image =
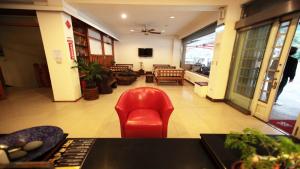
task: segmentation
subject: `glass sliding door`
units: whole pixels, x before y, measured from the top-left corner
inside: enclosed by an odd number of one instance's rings
[[[248,30],[238,32],[238,36],[235,45],[235,50],[233,55],[233,59],[230,76],[226,98],[228,100],[232,103],[244,109],[249,110],[256,86],[257,81],[261,65],[266,47],[271,27],[270,23],[269,25],[266,25]]]

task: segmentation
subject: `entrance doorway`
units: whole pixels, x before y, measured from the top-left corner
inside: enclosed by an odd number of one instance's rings
[[[39,96],[43,97],[47,100],[53,100],[50,78],[40,30],[35,11],[13,10],[8,10],[0,9],[0,70],[0,76],[2,92],[0,92],[0,98],[13,99],[16,97],[30,98],[30,96]]]
[[[291,134],[297,118],[300,113],[300,65],[298,66],[293,83],[288,83],[283,89],[277,100],[277,94],[283,88],[281,82],[289,81],[292,77],[285,78],[285,69],[291,69],[288,61],[292,46],[299,48],[298,52],[292,56],[298,64],[300,56],[300,28],[299,23],[300,12],[279,18],[274,20],[238,30],[236,43],[234,48],[233,57],[228,85],[226,95],[226,100],[229,104],[245,113],[253,115],[260,119],[273,125]],[[286,129],[288,125],[290,128]]]
[[[272,31],[270,35],[263,62],[258,78],[258,81],[254,96],[251,105],[251,113],[258,118],[290,134],[292,133],[297,117],[300,112],[300,108],[297,103],[300,98],[299,93],[297,91],[300,84],[294,83],[287,84],[284,88],[282,87],[284,83],[290,80],[293,80],[291,76],[287,77],[287,72],[292,70],[290,62],[292,57],[298,64],[298,54],[295,53],[295,47],[300,48],[299,37],[300,33],[298,25],[299,25],[299,14],[295,14],[281,19],[273,23]],[[299,80],[294,79],[296,83]],[[280,94],[282,88],[282,93]]]
[[[292,44],[289,55],[288,59],[286,62],[285,68],[282,76],[281,81],[279,84],[279,88],[277,92],[274,105],[271,112],[270,119],[269,123],[291,134],[297,119],[300,113],[300,73],[300,67],[299,63],[300,55],[300,22],[299,22]]]

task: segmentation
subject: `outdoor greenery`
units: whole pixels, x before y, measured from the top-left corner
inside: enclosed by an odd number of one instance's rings
[[[225,147],[228,148],[237,149],[241,151],[241,159],[243,163],[244,168],[249,169],[271,169],[278,164],[282,168],[289,169],[293,169],[300,168],[300,145],[295,144],[292,140],[288,138],[283,136],[271,137],[264,134],[257,130],[248,128],[243,130],[243,133],[233,132],[228,135],[225,142]],[[263,149],[267,154],[258,154],[257,148]]]

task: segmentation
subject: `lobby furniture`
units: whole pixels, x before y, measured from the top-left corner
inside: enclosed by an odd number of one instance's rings
[[[128,66],[111,66],[110,69],[113,73],[117,73],[127,71],[129,70]]]
[[[146,75],[145,82],[148,83],[153,83],[154,77],[154,75],[150,72],[151,73],[147,72],[146,71]]]
[[[117,103],[115,107],[119,117],[121,130],[121,136],[124,138],[166,138],[167,136],[168,124],[169,118],[174,109],[172,104],[169,98],[166,93],[161,90],[155,88],[147,87],[137,88],[128,90],[122,94]]]
[[[158,68],[168,68],[171,66],[168,64],[153,64],[153,70],[154,70]]]
[[[208,82],[195,82],[194,88],[194,92],[199,96],[202,97],[206,97],[208,89]]]
[[[128,71],[120,72],[115,74],[115,77],[117,81],[118,86],[119,85],[129,85],[136,81],[137,77],[136,73],[132,71],[126,70]]]
[[[160,81],[170,82],[174,82],[174,81],[181,85],[183,85],[184,76],[185,70],[181,69],[156,69],[154,73],[155,75],[155,79],[157,84],[159,85],[162,82]]]
[[[127,66],[129,68],[127,69],[133,70],[133,64],[115,64],[115,66]]]

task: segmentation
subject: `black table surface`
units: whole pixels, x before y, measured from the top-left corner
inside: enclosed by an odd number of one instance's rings
[[[210,156],[199,139],[97,139],[89,153],[81,169],[212,169],[217,168],[214,161]]]

